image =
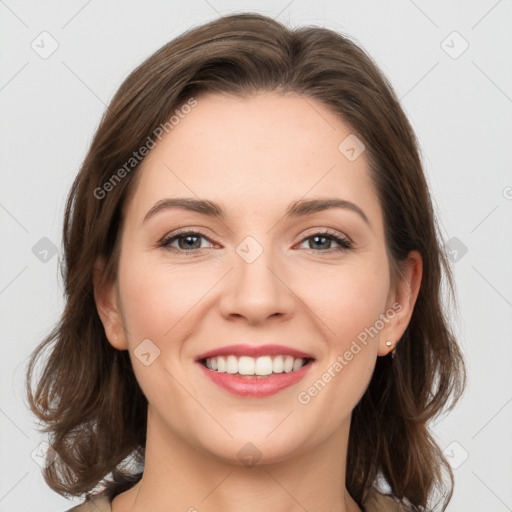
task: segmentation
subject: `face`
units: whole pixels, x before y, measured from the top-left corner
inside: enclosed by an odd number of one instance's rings
[[[136,377],[148,400],[155,427],[191,446],[225,460],[241,461],[245,443],[252,442],[262,463],[282,460],[312,449],[348,428],[351,412],[368,386],[377,357],[390,351],[384,342],[399,339],[406,327],[414,301],[410,281],[397,288],[391,287],[381,208],[370,179],[364,150],[357,158],[340,143],[353,132],[323,104],[300,95],[265,93],[244,100],[213,93],[197,97],[197,105],[154,147],[144,161],[134,193],[125,205],[118,279],[97,301],[108,338],[117,349],[128,349]],[[175,206],[164,207],[162,201],[183,198],[207,201],[223,211],[223,217]],[[308,210],[295,203],[315,200],[342,200],[341,206]],[[293,361],[295,371],[285,367]],[[268,375],[250,376],[256,371]]]

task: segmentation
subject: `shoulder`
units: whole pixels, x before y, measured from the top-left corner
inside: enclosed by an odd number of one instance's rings
[[[395,497],[381,493],[376,488],[372,488],[367,498],[363,503],[364,509],[365,512],[408,512],[412,510],[402,503]]]
[[[64,511],[65,512],[111,512],[111,507],[110,500],[103,494],[98,494],[92,496],[84,501],[84,502]]]

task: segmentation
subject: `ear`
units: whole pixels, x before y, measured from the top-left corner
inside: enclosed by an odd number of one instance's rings
[[[399,281],[393,289],[391,289],[388,298],[388,320],[380,333],[378,351],[379,356],[387,355],[393,349],[404,333],[411,319],[421,283],[423,267],[422,257],[418,251],[411,251],[404,263],[404,275],[399,277]],[[389,348],[386,344],[387,340],[394,343]]]
[[[117,285],[115,280],[109,280],[105,278],[105,269],[106,263],[104,257],[99,257],[94,264],[93,279],[94,297],[98,313],[103,324],[106,336],[110,344],[115,348],[119,350],[124,350],[128,349],[128,344],[125,333],[123,318],[121,313],[119,295]]]

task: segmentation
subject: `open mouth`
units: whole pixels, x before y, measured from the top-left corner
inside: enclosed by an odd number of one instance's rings
[[[205,358],[200,361],[206,368],[215,372],[229,374],[240,377],[255,377],[266,378],[285,373],[292,373],[297,371],[311,363],[315,359],[311,358],[299,358],[289,355],[271,355],[255,357],[230,355],[226,356],[221,356]]]
[[[233,395],[244,398],[262,398],[270,396],[298,384],[312,369],[316,360],[308,354],[290,348],[270,345],[255,347],[237,345],[233,347],[225,347],[203,354],[196,359],[197,365],[211,382]]]

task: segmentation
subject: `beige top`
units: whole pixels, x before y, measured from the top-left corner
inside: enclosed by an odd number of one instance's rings
[[[390,496],[384,495],[374,489],[363,504],[364,508],[364,512],[407,512],[407,508],[399,503],[398,500]],[[113,512],[108,498],[99,494],[94,497],[64,512]]]

